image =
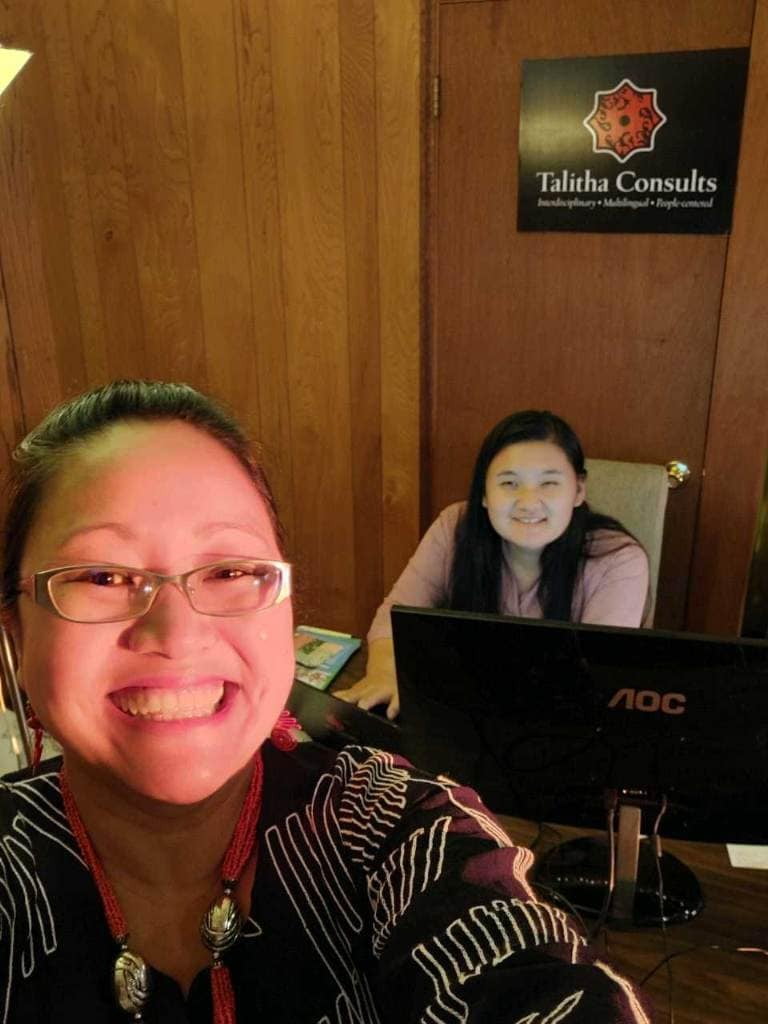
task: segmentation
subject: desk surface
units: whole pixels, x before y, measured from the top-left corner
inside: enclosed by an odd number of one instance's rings
[[[665,954],[693,946],[758,947],[768,950],[768,871],[731,868],[725,845],[666,840],[663,848],[678,857],[696,873],[706,900],[705,910],[690,923],[668,926],[666,947],[661,929],[622,931],[609,928],[598,941],[598,947],[612,964],[634,981],[639,981]],[[702,948],[671,960],[674,1024],[766,1024],[768,1020],[768,956],[739,954]],[[672,1024],[669,1009],[669,975],[663,966],[646,985],[656,1010],[655,1024]],[[539,825],[520,819],[498,816],[512,840],[522,845],[532,845],[539,834]],[[561,840],[589,834],[589,830],[545,825],[535,851],[543,853]],[[350,686],[364,675],[365,655],[358,651],[332,686],[334,690]]]
[[[671,952],[697,945],[758,946],[768,950],[768,871],[731,868],[725,845],[665,840],[664,849],[678,857],[694,871],[702,887],[706,903],[704,911],[692,922],[667,927],[667,950]],[[671,960],[674,1024],[764,1024],[768,1019],[768,957],[700,949]],[[664,936],[659,928],[621,931],[610,928],[596,943],[613,965],[634,981],[639,981],[665,954]],[[657,1024],[668,1024],[671,1020],[668,1007],[669,981],[666,968],[662,967],[646,985],[655,1007]],[[528,821],[500,815],[501,822],[512,839],[523,846],[535,842],[540,827]],[[545,852],[560,840],[588,834],[588,830],[545,825],[535,852]]]

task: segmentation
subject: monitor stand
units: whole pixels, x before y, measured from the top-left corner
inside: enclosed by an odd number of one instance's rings
[[[614,927],[656,926],[689,921],[703,909],[704,901],[701,889],[693,872],[675,856],[662,852],[657,863],[653,838],[640,839],[641,808],[630,803],[620,802],[618,835],[615,846],[615,884],[608,912],[608,919]],[[611,876],[610,849],[607,837],[578,839],[559,844],[536,862],[535,881],[563,896],[565,901],[585,916],[598,916],[603,913]],[[660,896],[659,869],[663,883]]]

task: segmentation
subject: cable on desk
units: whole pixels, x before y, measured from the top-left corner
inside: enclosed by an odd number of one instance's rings
[[[660,809],[653,825],[649,839],[651,843],[658,882],[657,892],[658,896],[660,921],[664,954],[666,959],[669,1024],[674,1024],[674,983],[669,952],[668,936],[665,915],[663,875],[661,865],[662,851],[661,840],[659,830],[660,823],[667,809],[667,797],[663,795]]]
[[[760,947],[750,947],[746,946],[732,947],[715,944],[698,944],[670,953],[661,959],[657,963],[637,984],[642,987],[664,966],[670,961],[680,956],[689,954],[696,951],[708,949],[727,953],[750,954],[758,954],[768,957],[768,950]]]
[[[589,941],[594,943],[604,926],[609,912],[615,886],[616,856],[614,829],[616,809],[618,801],[618,796],[616,790],[609,790],[606,799],[606,828],[608,843],[608,877],[604,899],[598,916],[589,934]]]
[[[532,885],[536,892],[542,895],[550,902],[555,905],[560,904],[576,919],[578,923],[584,938],[589,941],[589,931],[583,917],[579,911],[562,893],[539,882],[533,882]]]

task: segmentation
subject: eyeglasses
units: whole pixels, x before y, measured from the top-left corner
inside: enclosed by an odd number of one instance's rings
[[[162,584],[172,583],[184,592],[192,608],[202,614],[218,616],[238,616],[248,612],[265,610],[285,600],[291,594],[291,565],[285,562],[265,559],[234,559],[212,563],[174,576],[108,563],[67,566],[35,573],[20,582],[19,590],[29,595],[35,602],[63,619],[81,623],[105,623],[139,618],[149,611]]]

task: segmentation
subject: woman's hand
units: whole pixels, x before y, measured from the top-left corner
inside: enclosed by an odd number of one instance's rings
[[[395,718],[399,712],[399,698],[396,681],[393,677],[366,675],[349,689],[333,693],[334,697],[356,704],[364,710],[383,704],[387,704],[386,717],[391,720]]]
[[[369,647],[367,671],[365,676],[350,688],[335,692],[333,696],[355,704],[365,710],[383,704],[387,705],[386,715],[391,721],[399,714],[399,697],[397,685],[392,638],[382,638],[372,642]]]

